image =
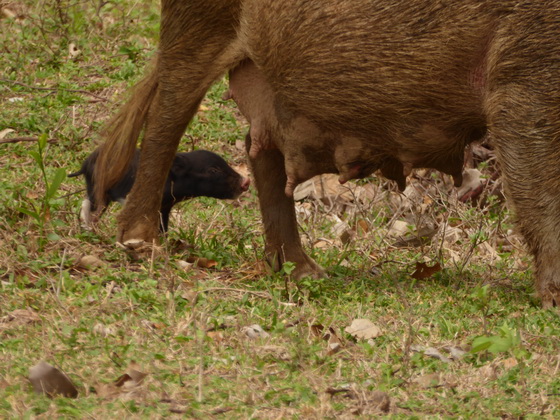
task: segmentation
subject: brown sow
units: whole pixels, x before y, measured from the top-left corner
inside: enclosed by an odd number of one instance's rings
[[[137,87],[132,96],[108,126],[96,169],[99,198],[121,175],[132,158],[139,134],[145,128],[137,180],[119,218],[119,240],[140,239],[151,241],[158,233],[158,214],[163,186],[179,141],[210,85],[229,70],[231,79],[230,93],[252,125],[246,142],[260,202],[266,237],[266,252],[277,269],[284,260],[296,263],[295,276],[321,275],[322,269],[302,251],[291,194],[297,184],[320,172],[340,173],[340,181],[366,176],[377,170],[403,188],[411,168],[431,167],[451,175],[460,186],[464,146],[487,135],[496,147],[511,204],[516,212],[519,227],[535,259],[536,289],[546,307],[560,304],[560,3],[556,0],[416,0],[282,0],[235,0],[203,1],[163,0],[159,54],[153,69]]]

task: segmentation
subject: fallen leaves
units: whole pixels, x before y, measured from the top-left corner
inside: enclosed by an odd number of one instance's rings
[[[149,374],[142,371],[140,366],[135,361],[131,361],[128,366],[124,374],[120,375],[117,379],[109,383],[97,383],[94,387],[96,393],[99,397],[107,399],[122,398],[126,399],[136,394],[141,391],[141,387],[145,379]]]
[[[61,395],[65,397],[74,398],[78,397],[78,391],[68,377],[62,372],[44,361],[41,361],[29,370],[29,380],[33,386],[35,392],[39,394],[42,393],[50,397]]]
[[[416,377],[411,382],[416,384],[422,388],[433,388],[441,386],[441,377],[440,373],[432,373],[423,375]]]
[[[117,336],[117,329],[113,326],[109,325],[105,325],[101,323],[97,323],[93,328],[93,333],[100,336],[105,337],[112,337]]]
[[[336,387],[329,387],[324,391],[332,398],[341,398],[357,400],[357,402],[351,412],[355,415],[372,415],[382,413],[389,413],[391,405],[391,400],[388,394],[385,392],[377,390],[369,391],[363,391],[359,392],[353,384],[343,384]]]
[[[348,185],[341,185],[339,181],[339,176],[334,174],[324,174],[312,178],[298,185],[294,192],[294,200],[299,201],[306,198],[319,200],[327,204],[329,204],[336,200],[351,201],[353,197],[350,187],[352,183]]]
[[[253,324],[253,325],[245,327],[244,327],[240,330],[249,338],[253,340],[261,338],[267,338],[269,335],[261,326],[257,324]]]
[[[463,180],[461,186],[457,190],[457,194],[459,201],[464,202],[471,200],[476,200],[481,194],[484,188],[485,182],[483,175],[478,169],[473,168],[469,168],[462,172]]]
[[[32,385],[34,390],[38,394],[44,394],[50,397],[62,396],[69,398],[77,398],[79,393],[77,388],[66,374],[57,368],[44,361],[40,361],[38,364],[29,369],[29,374],[28,379]],[[125,372],[111,383],[99,383],[93,387],[96,393],[103,398],[113,398],[126,395],[140,387],[143,383],[148,374],[142,371],[140,366],[136,362],[132,361],[128,366]]]
[[[76,264],[78,268],[86,269],[87,270],[91,270],[104,266],[105,264],[102,260],[97,257],[93,255],[85,255],[80,258]]]
[[[41,321],[41,317],[34,311],[30,309],[16,309],[6,315],[0,319],[0,330],[4,328],[19,326],[32,323]]]
[[[191,264],[195,265],[199,268],[212,268],[217,266],[218,262],[214,260],[206,258],[200,257],[188,257],[186,261]]]
[[[320,324],[313,324],[311,327],[311,332],[314,336],[318,337],[327,342],[327,355],[331,355],[337,352],[342,349],[343,345],[342,340],[338,336],[335,330],[331,327],[327,328]]]
[[[129,365],[125,374],[121,375],[113,384],[117,387],[131,387],[140,385],[144,380],[148,374],[141,371],[139,366],[136,362],[132,361]]]
[[[447,356],[445,355],[439,350],[434,347],[427,347],[420,345],[413,345],[410,349],[414,352],[421,353],[426,356],[434,358],[444,362],[445,363],[450,363],[461,359],[468,353],[460,348],[455,346],[447,346],[443,348],[450,354]]]
[[[4,139],[9,134],[15,132],[15,130],[8,128],[7,128],[0,131],[0,140]]]
[[[425,279],[430,277],[441,270],[441,265],[437,262],[431,267],[426,264],[427,263],[417,262],[415,271],[411,275],[411,277],[418,280]]]
[[[354,319],[349,327],[345,327],[345,331],[351,335],[359,339],[368,340],[378,337],[382,335],[380,328],[368,319]]]

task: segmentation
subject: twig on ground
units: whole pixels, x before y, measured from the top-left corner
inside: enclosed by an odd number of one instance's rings
[[[91,96],[100,100],[108,102],[112,102],[109,99],[88,91],[80,89],[72,89],[57,87],[52,87],[54,88],[47,87],[33,86],[20,82],[7,79],[0,78],[0,82],[7,83],[24,87],[30,89],[48,91],[54,92],[59,90],[68,92],[79,93]]]
[[[198,291],[201,293],[215,291],[225,291],[241,293],[246,293],[254,295],[258,297],[270,300],[274,300],[273,296],[268,293],[264,292],[260,292],[243,289],[232,288],[222,287],[211,287]],[[280,305],[289,306],[296,306],[296,303],[290,303],[277,301]]]
[[[16,138],[4,139],[0,140],[0,144],[16,143],[21,142],[37,142],[39,138],[35,137],[14,137]],[[48,143],[53,143],[57,142],[57,139],[52,138],[47,140]]]

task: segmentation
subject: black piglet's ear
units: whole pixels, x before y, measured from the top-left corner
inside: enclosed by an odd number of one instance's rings
[[[192,170],[192,164],[190,160],[187,156],[181,155],[177,155],[174,160],[169,174],[169,180],[174,181],[190,176],[189,175]]]

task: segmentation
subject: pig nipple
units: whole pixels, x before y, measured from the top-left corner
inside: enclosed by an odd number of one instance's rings
[[[293,177],[289,176],[288,176],[285,188],[285,195],[288,197],[293,197],[293,195],[294,191],[298,184],[296,180]]]

